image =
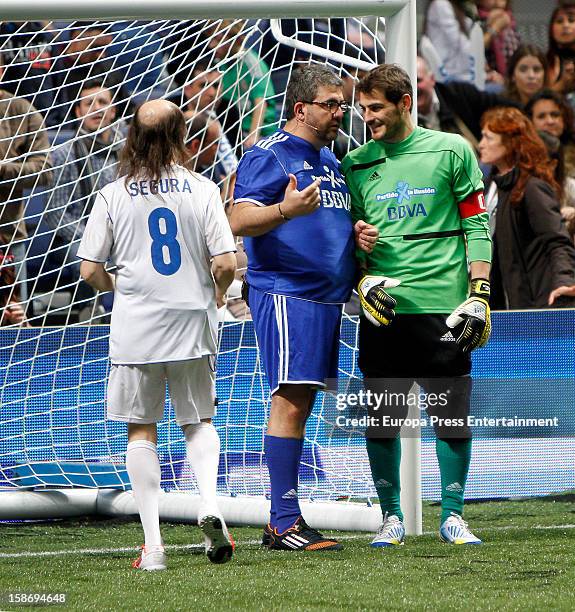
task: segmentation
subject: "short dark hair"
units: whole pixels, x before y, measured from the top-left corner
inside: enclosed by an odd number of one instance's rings
[[[532,96],[526,104],[524,111],[530,119],[533,119],[533,113],[535,104],[540,101],[545,100],[552,101],[560,110],[564,124],[564,131],[560,138],[561,142],[565,144],[572,141],[575,136],[575,120],[573,110],[571,106],[560,93],[550,89],[543,89]]]
[[[80,103],[82,98],[82,92],[89,89],[95,89],[99,88],[103,89],[107,89],[113,97],[113,92],[111,88],[106,85],[103,79],[99,78],[94,78],[81,83],[78,90],[78,95],[73,104],[73,108],[77,107]]]
[[[198,76],[201,74],[212,72],[217,69],[211,66],[206,60],[201,60],[196,62],[184,65],[184,62],[173,77],[176,83],[186,86]]]
[[[385,95],[386,99],[394,104],[398,104],[406,93],[413,99],[413,89],[410,78],[407,72],[397,64],[381,64],[368,72],[359,82],[356,87],[356,91],[367,94],[377,91]]]
[[[286,119],[289,120],[295,116],[294,109],[295,103],[313,100],[321,87],[335,87],[339,88],[343,87],[343,81],[331,69],[326,66],[317,64],[310,64],[300,67],[293,71],[286,90],[285,106],[286,108]]]
[[[191,118],[186,121],[187,129],[187,144],[190,144],[194,140],[199,139],[201,140],[205,135],[209,126],[213,121],[206,112],[201,112],[193,115]]]

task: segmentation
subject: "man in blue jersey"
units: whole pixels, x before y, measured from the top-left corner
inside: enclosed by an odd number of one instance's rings
[[[353,227],[350,214],[350,197],[336,158],[328,147],[337,137],[344,113],[350,110],[344,98],[341,79],[325,66],[309,65],[293,73],[286,92],[286,127],[261,141],[245,153],[238,166],[231,223],[233,234],[246,236],[244,243],[248,258],[249,301],[261,356],[272,394],[272,402],[264,448],[271,484],[271,518],[264,531],[264,543],[272,549],[291,550],[340,550],[342,545],[308,526],[302,518],[298,500],[298,474],[306,422],[314,402],[316,390],[325,386],[326,379],[337,377],[339,338],[342,306],[350,297],[356,273],[354,253],[356,245],[370,253],[378,235],[376,229],[359,220]]]

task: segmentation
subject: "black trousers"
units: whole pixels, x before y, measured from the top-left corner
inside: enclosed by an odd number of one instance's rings
[[[434,427],[438,438],[471,438],[471,432],[467,424],[472,387],[470,355],[461,351],[446,323],[447,314],[398,314],[389,326],[376,327],[364,318],[360,317],[359,344],[359,366],[363,374],[366,389],[377,395],[379,405],[368,404],[368,414],[377,418],[370,422],[380,424],[367,429],[366,436],[376,438],[396,437],[401,427],[401,420],[406,418],[410,407],[415,404],[427,412],[428,420]],[[408,394],[415,381],[421,387],[417,399]]]

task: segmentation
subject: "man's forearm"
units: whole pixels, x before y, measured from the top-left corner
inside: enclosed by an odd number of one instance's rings
[[[237,236],[248,236],[253,237],[262,235],[274,229],[287,221],[280,212],[280,204],[269,206],[248,205],[243,207],[241,203],[233,207],[230,219],[230,224],[233,234]]]
[[[222,295],[226,293],[229,287],[233,281],[235,277],[235,270],[231,270],[227,269],[218,273],[214,273],[214,279],[217,291]]]
[[[483,261],[474,261],[470,263],[470,269],[471,279],[489,279],[490,275],[490,263]]]
[[[87,261],[83,261],[81,264],[80,272],[83,279],[91,286],[99,291],[105,292],[114,291],[115,285],[115,280],[113,275],[106,271],[103,264]]]

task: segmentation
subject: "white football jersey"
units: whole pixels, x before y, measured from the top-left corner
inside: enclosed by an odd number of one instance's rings
[[[227,220],[218,187],[211,181],[174,164],[172,172],[157,181],[131,180],[125,185],[125,176],[103,187],[97,194],[78,252],[79,257],[86,260],[103,263],[109,260],[117,266],[116,285],[110,332],[110,356],[112,364],[138,364],[192,359],[216,352],[217,318],[214,281],[211,272],[210,257],[235,251],[235,242]]]

